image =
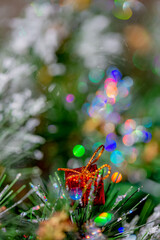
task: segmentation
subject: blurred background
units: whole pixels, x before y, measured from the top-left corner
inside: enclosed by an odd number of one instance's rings
[[[104,143],[106,151],[98,162],[99,166],[106,163],[110,164],[112,168],[112,177],[115,172],[122,173],[122,178],[119,186],[126,188],[130,185],[139,186],[143,185],[143,192],[152,195],[146,204],[150,210],[160,201],[160,111],[159,107],[160,101],[160,43],[159,39],[160,1],[116,0],[76,0],[38,1],[20,0],[4,1],[0,0],[0,34],[1,38],[0,77],[0,142],[1,154],[0,161],[2,172],[6,169],[11,178],[18,171],[22,172],[24,181],[32,178],[39,183],[41,177],[48,182],[48,176],[61,167],[76,168],[87,164],[89,159],[98,146]],[[115,181],[111,177],[108,181]]]

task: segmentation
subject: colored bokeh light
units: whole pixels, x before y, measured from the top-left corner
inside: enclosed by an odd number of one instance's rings
[[[119,164],[118,165],[122,163],[124,160],[123,154],[118,150],[116,150],[113,152],[112,153],[110,157],[111,162],[115,164],[115,165]]]
[[[93,151],[95,151],[98,147],[102,145],[102,143],[101,142],[97,142],[95,143],[94,143],[92,147]]]
[[[77,200],[81,199],[82,195],[82,190],[80,188],[74,187],[76,188],[72,188],[69,192],[69,195],[72,200]]]
[[[122,7],[126,0],[114,0],[115,6],[120,7]]]
[[[141,130],[135,129],[137,130],[133,131],[132,135],[133,139],[134,142],[143,141],[143,132]]]
[[[91,117],[95,117],[96,113],[96,108],[92,107],[91,106],[88,110],[88,115]]]
[[[117,96],[118,94],[118,90],[116,84],[117,83],[111,82],[107,84],[106,89],[106,93],[109,98],[113,98]]]
[[[73,94],[68,94],[66,97],[66,101],[69,103],[73,102],[75,98]]]
[[[104,88],[105,88],[109,85],[107,84],[114,83],[116,84],[116,83],[115,79],[111,78],[107,78],[104,83]]]
[[[115,66],[111,66],[107,69],[106,73],[108,77],[113,78],[116,82],[120,80],[122,77],[122,75],[118,68]]]
[[[115,130],[115,124],[111,123],[113,122],[109,122],[105,124],[104,127],[104,133],[108,134],[109,133],[113,133]]]
[[[114,151],[115,150],[117,146],[116,141],[115,141],[111,139],[107,141],[106,140],[105,146],[105,150],[109,152],[112,151]]]
[[[100,227],[104,226],[112,220],[113,214],[104,212],[105,213],[101,213],[98,217],[96,217],[94,221],[96,225],[96,226]]]
[[[114,97],[112,98],[108,98],[108,102],[107,100],[108,104],[114,105],[116,102],[116,98]]]
[[[88,103],[84,103],[82,107],[82,111],[83,113],[87,113],[87,115],[90,107],[90,104]]]
[[[88,89],[88,86],[86,82],[79,82],[78,85],[78,91],[81,93],[86,93]]]
[[[116,68],[117,69],[113,69],[110,73],[110,75],[117,83],[122,77],[122,75],[120,71]]]
[[[124,231],[124,227],[120,227],[119,229],[118,227],[118,232],[121,233],[125,232]]]
[[[52,133],[56,133],[58,130],[57,126],[53,125],[49,125],[48,128],[48,132],[54,134]]]
[[[151,133],[146,131],[142,131],[143,135],[143,141],[147,143],[148,142],[151,140],[152,136],[152,134]]]
[[[85,148],[81,145],[76,145],[73,149],[73,154],[77,157],[82,157],[83,156],[85,152]]]
[[[134,135],[132,134],[128,134],[124,135],[124,137],[122,139],[122,140],[124,144],[124,145],[128,146],[132,146],[134,144],[135,140],[134,139]]]
[[[127,88],[128,87],[121,86],[119,87],[118,88],[119,97],[121,98],[124,98],[128,96],[129,92]]]
[[[113,106],[110,104],[106,104],[106,113],[109,114],[113,111]]]
[[[116,112],[112,112],[108,117],[108,120],[116,124],[120,122],[121,118],[120,114]]]
[[[138,150],[136,148],[132,148],[132,151],[130,156],[129,163],[134,163],[136,161],[138,153]]]
[[[127,76],[123,78],[124,85],[128,88],[132,87],[133,85],[133,79],[130,77]]]
[[[105,96],[101,95],[97,95],[93,100],[92,102],[92,106],[95,107],[102,107],[106,104],[107,100]]]
[[[109,133],[106,137],[106,142],[111,140],[115,140],[116,138],[116,134],[114,133]]]
[[[148,118],[144,118],[143,121],[143,123],[144,127],[149,128],[152,126],[152,119]]]
[[[125,121],[124,126],[125,132],[128,133],[132,132],[136,127],[136,123],[135,120],[131,119],[129,119]]]
[[[139,120],[128,119],[122,124],[121,124],[123,120],[121,116],[121,112],[128,109],[130,105],[131,101],[130,89],[133,85],[133,80],[130,76],[123,77],[122,74],[116,66],[110,66],[106,71],[106,77],[104,80],[104,86],[99,89],[94,97],[90,95],[87,100],[92,101],[91,104],[87,103],[83,105],[83,108],[91,118],[97,122],[94,129],[100,126],[100,129],[107,135],[105,144],[105,151],[111,152],[110,159],[112,163],[119,167],[121,166],[124,161],[126,153],[131,161],[135,161],[137,157],[137,152],[136,154],[132,153],[131,147],[136,143],[141,142],[148,142],[151,138],[151,134],[146,131],[146,127],[150,127],[152,123],[146,117],[144,125],[137,126]],[[121,137],[108,135],[107,134],[113,133],[117,127],[118,124],[120,124],[120,131]],[[124,10],[130,6],[123,1],[121,6]],[[116,150],[118,143],[122,150],[123,147],[123,152]],[[119,138],[124,145],[119,144]],[[95,73],[92,69],[89,73]],[[92,147],[95,151],[96,145]],[[104,124],[100,125],[102,121]],[[131,150],[130,154],[127,152]],[[128,149],[125,147],[129,147]],[[145,123],[146,125],[144,128]]]
[[[90,81],[94,83],[98,83],[102,80],[105,75],[105,73],[103,69],[101,69],[95,68],[97,69],[93,69],[89,72],[89,76],[88,76]]]
[[[117,183],[119,183],[122,179],[122,174],[118,172],[116,172],[112,174],[111,178],[112,182]]]
[[[120,8],[122,7],[114,9],[113,14],[115,17],[121,20],[126,20],[130,19],[132,15],[132,11],[131,8],[127,7],[124,6],[124,8]]]

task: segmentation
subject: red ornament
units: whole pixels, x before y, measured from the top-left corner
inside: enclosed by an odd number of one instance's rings
[[[83,194],[82,199],[81,197],[82,202],[81,206],[85,207],[88,203],[88,199],[90,194],[92,184],[94,185],[94,189],[93,193],[94,197],[94,205],[101,205],[105,203],[104,185],[103,180],[110,176],[110,172],[111,174],[111,169],[110,165],[106,164],[99,168],[98,169],[96,164],[93,164],[99,159],[102,154],[104,150],[104,146],[102,144],[94,153],[89,162],[85,167],[70,169],[59,168],[58,170],[60,170],[65,171],[66,185],[67,188],[71,191],[76,188],[82,190]],[[108,168],[108,172],[106,176],[104,177],[101,175],[99,175],[99,171],[106,167]],[[101,150],[97,158],[94,159],[95,156],[100,149],[102,149]]]

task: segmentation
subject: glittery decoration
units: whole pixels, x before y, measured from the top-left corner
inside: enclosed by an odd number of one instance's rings
[[[98,161],[104,150],[104,146],[102,144],[94,153],[93,155],[86,166],[81,168],[71,169],[60,168],[57,170],[61,171],[65,171],[66,185],[66,187],[70,190],[77,187],[77,188],[81,188],[84,193],[82,199],[82,206],[86,206],[89,197],[92,184],[93,182],[94,186],[94,192],[96,195],[94,199],[94,204],[105,204],[104,187],[103,180],[109,177],[110,173],[111,173],[111,169],[110,165],[106,164],[97,169],[97,167],[94,163]],[[108,170],[107,174],[103,177],[100,173],[103,168],[108,168]],[[95,159],[95,155],[99,152],[98,156]],[[100,152],[98,151],[101,150]]]
[[[76,187],[77,188],[72,188],[69,192],[69,194],[70,198],[74,200],[78,200],[81,199],[82,195],[82,190],[81,189]]]

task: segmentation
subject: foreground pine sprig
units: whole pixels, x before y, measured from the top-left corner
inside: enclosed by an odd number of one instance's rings
[[[125,194],[119,195],[114,183],[109,183],[106,192],[106,202],[104,206],[94,206],[93,203],[94,198],[92,188],[90,193],[88,205],[84,208],[80,207],[80,200],[76,200],[73,206],[70,206],[70,198],[69,194],[63,186],[62,182],[60,178],[56,172],[54,177],[50,176],[50,184],[48,187],[37,185],[31,184],[31,187],[34,192],[29,198],[34,205],[26,211],[21,213],[21,220],[29,222],[35,227],[35,233],[37,232],[39,238],[43,240],[48,239],[57,239],[52,237],[54,235],[56,223],[66,221],[69,223],[68,232],[66,228],[59,228],[58,224],[56,228],[59,233],[60,230],[63,236],[64,232],[66,239],[87,239],[91,238],[92,239],[113,239],[124,238],[134,232],[137,228],[130,230],[124,228],[127,220],[133,219],[135,215],[134,213],[137,209],[139,205],[143,203],[148,197],[148,194],[144,197],[138,197],[135,203],[135,197],[142,188],[134,189],[131,187],[127,190]],[[95,224],[94,220],[101,212],[107,212],[112,215],[112,219],[106,225],[99,227]],[[118,230],[120,227],[125,230],[123,232],[119,232]],[[64,223],[60,223],[61,226],[65,225]],[[50,230],[50,236],[48,231],[48,227]],[[57,238],[58,239],[65,239],[63,238]]]
[[[27,187],[25,185],[21,186],[17,191],[13,191],[12,187],[15,185],[21,176],[19,173],[14,180],[10,184],[4,185],[6,178],[5,174],[1,177],[0,184],[1,189],[0,196],[0,217],[1,225],[0,229],[1,239],[31,239],[50,240],[73,239],[123,239],[135,239],[139,240],[146,239],[158,239],[159,235],[160,213],[159,207],[156,208],[151,216],[147,221],[146,224],[138,225],[139,218],[136,214],[137,209],[147,200],[148,195],[142,197],[141,191],[141,187],[136,189],[131,186],[123,195],[121,191],[117,189],[117,185],[113,183],[108,183],[105,193],[106,195],[106,201],[104,206],[94,206],[93,203],[94,197],[93,188],[91,188],[88,205],[83,208],[79,206],[80,200],[76,200],[73,206],[70,205],[71,200],[68,192],[63,186],[63,178],[62,180],[56,172],[54,176],[50,176],[50,183],[46,186],[43,182],[40,186],[33,183],[30,184],[31,188],[23,197],[18,198],[19,194]],[[99,226],[96,225],[95,218],[102,213],[109,213],[112,217],[106,224]],[[148,225],[151,228],[148,230]]]

